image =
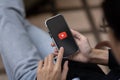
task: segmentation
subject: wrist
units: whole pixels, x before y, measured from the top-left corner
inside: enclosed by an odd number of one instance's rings
[[[107,65],[108,63],[108,50],[95,49],[91,49],[91,51],[88,58],[89,58],[89,63],[93,63]]]

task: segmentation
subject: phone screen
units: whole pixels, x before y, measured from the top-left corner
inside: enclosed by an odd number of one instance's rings
[[[67,56],[68,56],[78,51],[79,48],[78,47],[75,41],[69,28],[68,27],[68,26],[63,16],[61,15],[55,15],[57,16],[53,17],[52,18],[47,20],[46,23],[47,26],[49,30],[50,35],[51,35],[55,42],[57,47],[58,47],[59,50],[60,47],[64,47],[64,51],[65,49],[64,53],[65,51],[64,56],[64,57]]]

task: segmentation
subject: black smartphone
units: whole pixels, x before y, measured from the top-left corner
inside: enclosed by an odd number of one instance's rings
[[[74,53],[76,53],[79,49],[75,41],[69,28],[64,18],[64,17],[60,14],[57,15],[50,18],[45,21],[46,26],[48,29],[50,35],[54,41],[58,49],[61,47],[64,47],[64,57],[66,57]]]

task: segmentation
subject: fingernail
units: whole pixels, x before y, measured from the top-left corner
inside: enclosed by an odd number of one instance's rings
[[[68,64],[68,62],[70,61],[66,61],[67,66]]]
[[[60,49],[64,49],[62,46]]]

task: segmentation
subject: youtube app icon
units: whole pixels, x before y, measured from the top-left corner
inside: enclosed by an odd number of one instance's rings
[[[66,39],[68,37],[66,32],[62,32],[58,34],[59,39],[62,40]]]

